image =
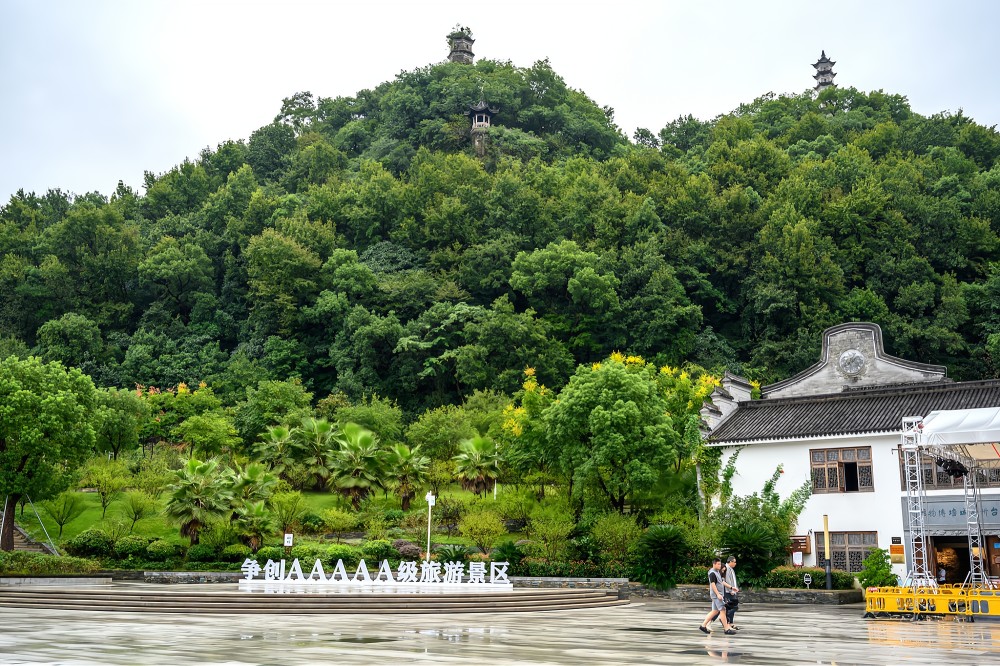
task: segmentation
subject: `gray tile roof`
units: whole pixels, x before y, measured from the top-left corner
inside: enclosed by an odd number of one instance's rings
[[[911,416],[925,416],[932,411],[1000,406],[1000,379],[974,382],[943,382],[875,387],[862,389],[846,389],[841,393],[792,398],[757,400],[739,403],[738,408],[709,435],[708,443],[718,445],[749,443],[755,440],[786,439],[874,432],[892,432],[901,430],[901,418]]]

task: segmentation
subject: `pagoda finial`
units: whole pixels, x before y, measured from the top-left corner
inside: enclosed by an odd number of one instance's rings
[[[817,70],[814,76],[816,83],[814,90],[820,92],[825,89],[836,85],[833,80],[836,75],[832,68],[836,63],[827,57],[824,50],[821,50],[821,58],[812,66]]]

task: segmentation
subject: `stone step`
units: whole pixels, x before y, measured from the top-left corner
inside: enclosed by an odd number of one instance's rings
[[[456,612],[504,612],[571,609],[626,605],[628,600],[619,600],[616,592],[605,590],[578,590],[558,589],[539,591],[515,591],[487,594],[422,594],[253,594],[221,591],[214,593],[157,592],[118,590],[113,591],[16,588],[0,589],[0,607],[15,608],[41,608],[74,611],[91,610],[121,612],[210,613],[254,614],[279,612],[292,614]]]

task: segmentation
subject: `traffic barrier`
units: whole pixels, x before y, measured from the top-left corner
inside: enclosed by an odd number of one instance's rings
[[[1000,591],[987,588],[973,588],[954,585],[942,585],[938,587],[896,587],[866,588],[866,618],[885,618],[906,617],[920,620],[925,616],[954,616],[972,620],[976,617],[1000,617]]]

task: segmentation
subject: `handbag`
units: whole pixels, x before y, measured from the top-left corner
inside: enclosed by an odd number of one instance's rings
[[[724,603],[727,610],[732,610],[734,611],[738,609],[739,603],[738,597],[728,592],[724,593]]]

